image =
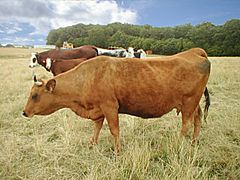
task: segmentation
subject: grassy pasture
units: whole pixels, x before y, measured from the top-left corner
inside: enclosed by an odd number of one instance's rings
[[[187,137],[184,141],[179,141],[178,136],[181,125],[181,119],[174,111],[160,118],[146,120],[128,115],[120,115],[120,127],[122,146],[121,156],[115,157],[112,150],[113,144],[107,124],[105,124],[101,132],[98,146],[88,147],[88,141],[92,134],[92,122],[78,117],[69,110],[63,109],[49,116],[37,116],[31,119],[22,118],[21,114],[28,97],[32,83],[32,73],[28,66],[30,54],[35,49],[0,48],[0,166],[0,179],[115,179],[230,179],[240,179],[240,79],[240,57],[211,57],[212,68],[208,86],[211,97],[211,103],[207,124],[203,122],[199,143],[195,146],[190,146],[191,136]],[[37,75],[43,78],[50,78],[51,74],[40,67],[35,70]]]

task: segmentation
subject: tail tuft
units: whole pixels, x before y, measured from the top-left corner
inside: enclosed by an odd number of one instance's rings
[[[206,119],[208,115],[208,111],[210,104],[210,96],[207,88],[206,86],[204,93],[205,99],[205,101],[206,105],[205,103],[204,114],[204,121],[207,123]]]

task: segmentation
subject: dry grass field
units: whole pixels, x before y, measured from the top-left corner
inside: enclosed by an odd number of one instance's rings
[[[181,123],[180,116],[176,116],[175,110],[161,118],[151,119],[142,119],[134,116],[120,115],[120,129],[123,147],[120,156],[116,157],[113,152],[113,144],[107,124],[105,123],[100,135],[99,145],[92,147],[87,146],[92,133],[92,122],[77,116],[68,109],[63,109],[49,116],[36,116],[31,119],[24,118],[21,114],[33,84],[32,71],[28,67],[30,55],[35,49],[14,49],[0,48],[0,179],[99,179],[117,179],[121,180],[128,179],[146,179],[150,180],[163,179],[240,179],[240,57],[211,57],[212,69],[208,85],[212,103],[210,107],[207,123],[203,122],[199,143],[195,146],[190,146],[191,136],[182,141],[178,139]],[[40,67],[35,70],[38,77],[48,78],[52,75]]]

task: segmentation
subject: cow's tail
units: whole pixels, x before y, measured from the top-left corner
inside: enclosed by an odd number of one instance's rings
[[[205,99],[205,101],[206,105],[205,103],[204,114],[204,121],[207,122],[206,119],[208,115],[208,111],[210,104],[210,96],[207,88],[206,86],[204,93]]]

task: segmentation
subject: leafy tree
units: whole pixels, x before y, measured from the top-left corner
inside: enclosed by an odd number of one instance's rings
[[[87,44],[84,38],[76,38],[74,39],[72,40],[74,41],[70,41],[68,42],[72,42],[75,48],[76,47],[77,47],[88,44],[88,42]]]
[[[198,25],[193,29],[191,29],[188,35],[189,39],[196,45],[194,46],[200,47],[206,49],[208,49],[213,43],[213,37],[215,33],[215,26],[212,24],[208,22],[207,23],[203,23]]]
[[[181,51],[181,40],[176,39],[172,38],[172,39],[165,40],[163,47],[162,45],[162,51],[161,49],[162,54],[171,55],[175,54]]]
[[[63,43],[64,42],[60,39],[58,39],[55,43],[56,47],[60,47],[58,48],[62,47]]]
[[[142,49],[149,50],[147,49],[151,49],[152,46],[155,42],[155,40],[151,38],[147,38],[143,40]]]
[[[98,27],[98,28],[91,29],[89,32],[88,38],[86,38],[88,42],[88,44],[91,44],[102,47],[108,47],[107,41],[108,37],[103,28]]]
[[[130,46],[138,49],[141,49],[143,46],[144,42],[144,38],[138,37],[134,37],[130,43],[129,47]]]
[[[130,44],[131,40],[132,40],[134,39],[130,36],[128,36],[124,33],[120,31],[117,31],[109,40],[109,45],[114,46],[122,47],[126,48],[130,46]]]
[[[152,44],[150,49],[152,50],[154,54],[164,54],[162,52],[164,44],[165,44],[165,42],[161,40],[157,40],[156,42],[155,40],[153,44]]]
[[[234,19],[227,22],[223,25],[223,31],[225,35],[225,37],[223,43],[223,47],[224,51],[223,54],[226,55],[240,55],[240,24],[240,20]]]
[[[195,26],[188,24],[172,27],[153,27],[149,25],[145,25],[141,26],[137,25],[117,23],[113,23],[106,25],[91,25],[79,24],[63,28],[56,29],[50,31],[47,37],[47,44],[55,44],[60,47],[64,41],[72,42],[75,47],[81,46],[87,44],[95,45],[101,47],[106,48],[110,46],[120,46],[126,48],[130,46],[138,49],[142,49],[146,50],[151,49],[154,53],[163,54],[172,54],[195,47],[200,47],[205,49],[209,55],[226,56],[240,56],[240,19],[233,19],[228,21],[223,25],[216,26],[208,21]]]
[[[48,35],[47,38],[47,44],[55,44],[58,39],[59,36],[56,30],[51,30]]]
[[[178,39],[181,38],[187,38],[187,34],[193,29],[193,26],[190,24],[187,24],[183,25],[177,26],[173,28],[174,38]]]

